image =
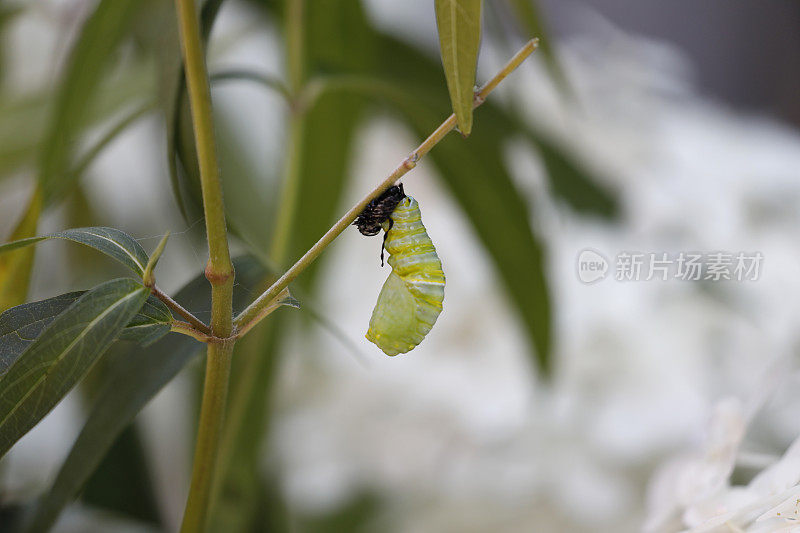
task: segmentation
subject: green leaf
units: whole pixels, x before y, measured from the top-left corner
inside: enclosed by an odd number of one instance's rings
[[[29,94],[13,99],[4,94],[0,104],[0,151],[0,177],[7,177],[25,166],[30,164],[38,154],[47,118],[47,96],[53,96],[48,94]]]
[[[358,126],[362,123],[367,102],[362,97],[341,93],[327,93],[317,99],[305,115],[302,131],[298,197],[303,207],[297,210],[292,225],[291,245],[288,258],[298,257],[311,247],[337,219],[348,181],[354,140]],[[376,34],[370,27],[361,2],[349,0],[318,0],[307,14],[307,26],[305,30],[308,70],[311,76],[339,74],[358,75],[372,71],[376,66]],[[297,282],[303,288],[313,290],[323,260],[311,266]]]
[[[0,311],[20,304],[26,300],[34,258],[34,249],[28,250],[22,250],[0,257]],[[42,197],[39,186],[34,191],[26,209],[17,225],[10,235],[10,239],[26,239],[35,235],[42,206]]]
[[[117,279],[102,284],[83,295],[53,321],[25,350],[0,379],[0,390],[4,391],[0,405],[0,458],[4,455],[13,444],[39,422],[89,370],[141,308],[150,290],[130,279]]]
[[[78,136],[79,129],[108,64],[113,57],[117,46],[128,32],[137,12],[144,4],[139,0],[101,0],[81,29],[77,40],[70,53],[55,101],[55,110],[42,151],[43,155],[38,178],[43,190],[46,205],[59,197],[60,192],[70,185],[60,178],[68,175],[72,152]]]
[[[545,253],[543,243],[531,229],[529,209],[513,182],[503,158],[502,147],[497,144],[497,139],[503,135],[503,131],[490,127],[491,121],[483,109],[481,125],[468,140],[452,136],[442,141],[431,155],[445,182],[469,219],[490,256],[506,288],[506,293],[518,310],[535,349],[535,360],[539,370],[547,376],[551,369],[551,321],[550,296],[547,284],[544,261]],[[418,126],[418,134],[429,130]],[[420,115],[418,125],[426,120]]]
[[[114,442],[110,449],[86,484],[80,498],[84,505],[102,509],[131,518],[137,521],[160,526],[162,531],[167,529],[166,524],[162,524],[159,510],[157,486],[148,460],[147,449],[143,441],[142,433],[138,427],[132,424],[125,429]]]
[[[170,324],[173,319],[170,311],[164,303],[153,295],[150,295],[143,306],[133,319],[127,324],[120,334],[119,339],[132,341],[144,346],[148,346],[170,332],[171,326]]]
[[[226,217],[232,234],[246,243],[250,252],[264,256],[270,248],[273,225],[268,222],[274,219],[275,206],[278,202],[276,189],[278,169],[265,167],[257,162],[245,147],[243,132],[230,117],[218,113],[217,126],[221,169],[224,174],[223,183],[225,194]]]
[[[469,135],[472,129],[473,99],[477,62],[481,36],[481,0],[435,0],[435,7],[441,56],[453,111],[456,115],[459,129],[464,136]]]
[[[121,263],[142,277],[149,259],[145,251],[135,239],[123,231],[108,227],[87,227],[71,229],[46,235],[13,241],[0,246],[0,254],[8,252],[46,240],[55,238],[68,240],[89,246],[105,254]]]
[[[87,291],[76,291],[39,301],[20,305],[7,310],[0,315],[0,376],[4,373],[23,352],[59,314],[68,308]],[[169,332],[172,316],[166,305],[154,296],[150,295],[141,309],[120,334],[120,339],[135,341],[145,346]]]
[[[202,349],[203,345],[191,338],[175,334],[163,338],[145,350],[133,347],[127,355],[116,358],[107,372],[107,381],[96,397],[87,421],[58,473],[51,489],[41,500],[27,531],[45,531],[54,523],[62,509],[75,497],[122,431],[131,423],[138,412]],[[243,308],[266,273],[253,257],[241,257],[234,260],[237,282],[233,292],[236,309]],[[180,302],[197,316],[202,316],[210,298],[210,286],[204,275],[200,273],[174,296]]]
[[[84,100],[76,102],[70,98],[56,101],[55,126],[47,123],[47,101],[64,95],[67,89],[26,98],[7,109],[4,105],[0,117],[0,177],[7,175],[26,163],[31,163],[35,154],[42,153],[38,185],[16,229],[10,237],[13,241],[35,236],[39,217],[48,200],[52,201],[53,195],[42,185],[52,175],[57,176],[59,196],[68,191],[77,181],[99,151],[139,115],[130,116],[114,127],[70,169],[73,146],[79,133],[83,133],[87,127],[101,120],[144,91],[142,81],[149,78],[138,66],[115,80],[109,90],[95,98],[83,97],[88,103],[84,109]],[[16,251],[0,259],[0,311],[24,302],[28,291],[29,279],[34,259],[34,249]],[[64,112],[69,118],[68,128],[62,124]],[[74,72],[64,76],[68,78],[82,75]],[[47,129],[48,125],[56,128],[55,134]],[[49,164],[61,170],[46,169]],[[72,106],[70,110],[58,106]],[[83,65],[72,70],[88,67]]]
[[[519,125],[523,135],[537,151],[544,165],[549,180],[551,192],[561,199],[576,211],[582,214],[595,216],[609,220],[616,219],[619,215],[619,204],[615,196],[597,184],[597,178],[591,178],[590,173],[577,162],[574,157],[569,155],[555,143],[528,127]]]
[[[202,344],[186,336],[172,335],[161,340],[146,350],[132,349],[125,355],[118,358],[118,363],[107,371],[105,384],[99,392],[83,428],[58,473],[51,489],[41,500],[26,531],[32,532],[47,531],[55,521],[63,507],[72,500],[97,467],[122,431],[129,426],[134,417],[202,348]]]
[[[125,131],[133,124],[153,110],[154,106],[153,102],[149,101],[128,112],[105,131],[100,139],[84,153],[80,157],[75,163],[66,176],[67,180],[71,182],[78,182],[79,178],[84,174],[94,161],[121,133]]]
[[[143,281],[146,285],[151,286],[155,283],[154,270],[165,248],[170,232],[167,232],[162,238],[154,250],[145,267],[142,277]]]
[[[57,316],[75,302],[83,292],[73,292],[40,301],[20,305],[7,310],[0,315],[0,375],[4,374],[19,356],[41,333]]]
[[[5,33],[8,23],[12,21],[18,15],[25,11],[21,5],[10,6],[6,4],[0,5],[0,33]],[[7,52],[10,44],[6,38],[6,42],[0,44],[0,82],[5,82],[7,69],[5,68],[7,59],[5,58],[11,58]]]
[[[548,69],[552,77],[565,93],[571,94],[569,85],[562,68],[555,55],[552,45],[552,39],[546,29],[537,0],[509,0],[515,15],[514,19],[521,27],[525,40],[535,37],[540,38],[539,50],[543,54]]]
[[[164,23],[165,41],[159,56],[161,74],[159,88],[161,106],[164,117],[167,136],[167,148],[168,166],[174,197],[186,222],[193,222],[193,216],[202,212],[199,172],[194,147],[180,44],[178,40],[179,33],[174,10],[172,10]],[[204,44],[207,40],[223,0],[201,0],[202,6],[200,14],[201,32]]]
[[[50,104],[57,98],[59,86],[23,96],[0,96],[0,179],[8,177],[21,169],[34,168],[38,164],[37,157],[42,155],[46,138],[49,134],[53,108]],[[89,107],[75,126],[76,134],[82,141],[86,132],[91,128],[99,126],[108,132],[97,144],[79,157],[81,161],[72,161],[73,165],[58,177],[66,190],[80,178],[79,165],[87,163],[93,151],[108,143],[120,129],[136,118],[129,114],[107,130],[108,119],[119,113],[126,113],[128,106],[138,107],[133,113],[140,112],[145,104],[141,102],[143,94],[147,99],[155,92],[151,65],[143,61],[130,66],[110,79],[104,80],[96,95],[89,103]]]

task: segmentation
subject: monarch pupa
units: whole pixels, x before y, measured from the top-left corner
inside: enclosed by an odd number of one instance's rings
[[[392,271],[383,286],[372,314],[366,338],[375,344],[385,353],[390,356],[408,352],[419,344],[431,329],[442,310],[445,280],[441,262],[422,223],[418,202],[413,198],[407,196],[400,201],[392,212],[389,220],[383,222],[383,227],[386,231],[385,248],[390,255],[388,261]]]

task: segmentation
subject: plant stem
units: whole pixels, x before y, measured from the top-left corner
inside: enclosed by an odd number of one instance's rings
[[[249,329],[262,318],[262,311],[301,273],[350,225],[363,210],[369,202],[376,198],[414,167],[421,158],[425,155],[453,129],[457,123],[455,114],[452,114],[413,152],[384,180],[351,209],[315,244],[271,286],[235,318],[236,329]],[[533,39],[520,49],[504,67],[475,94],[474,107],[480,106],[488,95],[538,47],[538,39]]]
[[[221,432],[223,427],[233,346],[233,341],[209,345],[200,418],[193,462],[192,478],[190,492],[181,529],[183,533],[205,531],[213,482],[214,472],[217,461]]]
[[[203,343],[219,342],[225,340],[218,339],[200,331],[187,322],[175,321],[170,323],[171,328],[170,331],[189,336]]]
[[[232,334],[232,293],[234,274],[229,252],[223,199],[214,134],[210,92],[204,55],[200,37],[198,16],[194,0],[175,0],[177,6],[186,77],[199,165],[203,205],[209,250],[209,258],[206,268],[206,276],[212,285],[212,314],[211,327],[215,336],[223,338]]]
[[[212,522],[213,528],[233,527],[229,518],[231,514],[246,515],[253,512],[246,504],[242,507],[243,496],[233,500],[220,499],[219,493],[246,494],[252,487],[247,483],[257,483],[255,475],[250,476],[258,465],[258,442],[263,442],[263,433],[269,425],[265,419],[274,382],[274,372],[277,367],[275,345],[281,326],[272,320],[253,336],[237,347],[237,361],[233,379],[233,388],[218,461],[219,477],[212,492],[212,509],[222,514],[220,523]],[[268,81],[267,85],[283,87],[289,104],[288,131],[284,162],[282,186],[268,258],[282,269],[290,249],[292,230],[298,207],[302,168],[303,142],[306,120],[305,111],[309,108],[297,105],[304,88],[304,0],[288,0],[286,4],[284,26],[286,37],[286,66],[288,83],[281,86]],[[253,321],[250,326],[234,330],[236,338],[243,336],[258,322]],[[260,318],[264,317],[278,306],[266,305],[260,311]],[[258,500],[251,497],[248,502],[258,505]],[[289,297],[288,289],[281,293],[281,297]],[[245,523],[249,517],[241,516]],[[264,345],[267,351],[257,348]]]
[[[195,0],[175,0],[178,17],[186,78],[199,166],[209,257],[205,273],[212,287],[212,301],[211,334],[218,338],[229,338],[232,332],[232,300],[234,273],[229,251],[223,199],[214,134],[210,89]],[[203,532],[206,528],[221,432],[223,425],[234,339],[219,343],[208,343],[206,372],[190,488],[181,530],[188,533]]]
[[[292,0],[287,3],[287,7],[285,29],[286,34],[287,70],[289,85],[289,89],[294,98],[297,96],[302,88],[304,73],[304,0]]]

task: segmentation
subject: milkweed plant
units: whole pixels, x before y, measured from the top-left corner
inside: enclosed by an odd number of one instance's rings
[[[276,77],[240,70],[208,72],[206,53],[213,23],[223,1],[100,0],[86,19],[69,54],[41,142],[35,187],[19,220],[0,249],[0,439],[0,457],[33,428],[104,358],[104,354],[119,340],[137,343],[130,355],[109,361],[85,424],[49,490],[25,512],[19,526],[26,531],[47,531],[78,493],[134,416],[202,348],[205,352],[205,370],[189,492],[181,531],[234,530],[218,522],[226,511],[229,473],[240,459],[241,442],[254,437],[244,431],[248,402],[261,397],[255,377],[264,371],[243,371],[233,386],[231,371],[238,345],[258,331],[260,343],[280,329],[281,308],[303,307],[303,299],[293,294],[293,285],[345,230],[381,238],[391,268],[370,320],[364,324],[367,338],[388,356],[407,353],[435,331],[435,321],[444,308],[446,258],[440,258],[422,222],[424,209],[413,196],[413,179],[398,183],[448,137],[436,164],[455,179],[477,176],[473,183],[453,184],[468,211],[480,203],[514,235],[491,242],[504,279],[530,328],[539,365],[547,369],[548,325],[544,279],[529,274],[541,270],[541,256],[509,181],[497,158],[499,136],[524,131],[512,112],[502,115],[498,106],[486,112],[492,130],[466,138],[483,127],[478,114],[473,125],[473,111],[483,105],[494,89],[537,49],[538,39],[529,40],[492,78],[477,86],[476,69],[481,38],[482,0],[435,0],[435,7],[443,80],[424,87],[414,81],[431,71],[433,63],[424,54],[369,26],[359,3],[344,0],[251,2],[283,22],[285,75]],[[80,227],[39,235],[39,218],[74,188],[94,157],[132,122],[156,109],[165,117],[170,173],[177,203],[184,217],[194,209],[202,213],[208,253],[205,271],[176,295],[159,287],[157,265],[168,243],[168,234],[149,252],[121,228]],[[248,229],[233,223],[223,199],[223,172],[217,147],[218,115],[212,112],[212,83],[253,81],[280,95],[288,105],[284,170],[268,250],[247,240]],[[318,127],[348,127],[364,105],[361,100],[386,101],[405,114],[422,143],[298,255],[293,243],[304,202],[336,206],[326,198],[314,199],[304,192],[315,186],[318,197],[339,186],[346,169],[337,162],[314,168],[314,149],[332,143],[334,152],[345,150],[337,135],[315,136]],[[105,66],[129,33],[141,43],[145,4],[165,21],[152,45],[166,66],[159,85],[161,101],[147,100],[135,107],[89,149],[76,155]],[[127,269],[129,276],[105,281],[89,289],[26,303],[36,243],[54,239],[81,244],[113,259]],[[506,6],[530,33],[539,28],[531,3],[510,1]],[[430,96],[446,86],[451,116],[442,115]],[[231,259],[231,238],[254,248],[252,256]],[[562,164],[558,150],[528,131],[525,135]],[[241,303],[238,285],[254,287],[263,284],[259,295]],[[211,310],[209,320],[201,319],[193,307],[199,296]],[[388,62],[365,57],[380,47],[390,50]],[[479,225],[479,233],[487,235],[491,227]],[[551,53],[543,47],[547,62],[553,66]],[[522,259],[503,261],[504,254]],[[311,173],[322,181],[308,182]]]

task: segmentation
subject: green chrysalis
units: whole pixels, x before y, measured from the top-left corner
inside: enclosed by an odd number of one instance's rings
[[[384,284],[373,312],[366,337],[388,355],[392,356],[410,351],[420,343],[433,326],[443,307],[445,279],[441,262],[422,223],[418,202],[411,197],[407,196],[400,201],[383,226],[386,231],[385,248],[390,255],[388,261],[393,270]]]

